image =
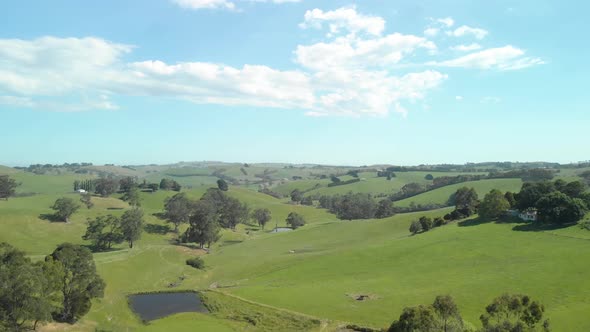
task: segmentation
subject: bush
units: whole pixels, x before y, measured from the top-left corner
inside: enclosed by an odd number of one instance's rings
[[[190,266],[201,270],[205,268],[205,264],[203,260],[199,257],[193,257],[195,258],[190,258],[186,260],[186,264]]]

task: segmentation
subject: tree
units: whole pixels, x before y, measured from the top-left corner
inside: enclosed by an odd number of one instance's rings
[[[298,189],[294,189],[290,194],[291,201],[295,202],[299,202],[303,199],[303,195],[301,191]]]
[[[137,187],[137,184],[135,178],[131,177],[125,177],[119,180],[119,189],[124,192],[128,192],[130,190],[135,187]]]
[[[386,218],[395,215],[395,208],[394,208],[392,200],[388,198],[379,201],[375,213],[375,217],[378,218]]]
[[[418,183],[416,183],[412,182],[412,183],[405,184],[401,189],[402,196],[404,197],[408,197],[416,195],[420,193],[424,190],[423,186]]]
[[[104,197],[106,197],[116,192],[117,192],[119,186],[119,182],[115,179],[112,177],[107,177],[105,178],[101,178],[96,180],[95,188],[95,192],[100,195]]]
[[[452,297],[448,295],[443,296],[438,296],[436,297],[432,307],[437,316],[439,321],[438,325],[443,332],[462,331],[463,325],[463,321],[460,314],[459,310]]]
[[[398,320],[393,322],[387,332],[436,332],[440,331],[437,325],[434,310],[429,306],[420,305],[416,307],[403,308],[404,309]]]
[[[60,271],[55,269],[53,264],[42,262],[32,263],[25,253],[5,243],[0,243],[0,292],[0,330],[13,331],[35,330],[39,322],[51,321],[51,313],[59,309],[58,297],[60,285],[55,280],[60,275]]]
[[[419,222],[421,225],[422,229],[424,232],[428,231],[433,228],[433,224],[434,224],[432,219],[424,216],[423,216],[419,218]]]
[[[82,237],[82,239],[91,241],[95,249],[99,251],[110,249],[113,244],[123,243],[124,239],[121,229],[121,223],[120,219],[112,215],[107,215],[105,216],[100,216],[94,219],[88,219],[88,224],[86,232]]]
[[[83,195],[82,193],[80,200],[87,208],[87,209],[91,209],[94,205],[91,198],[92,198],[92,195],[89,193],[84,193]]]
[[[588,211],[585,202],[578,198],[572,198],[565,194],[557,191],[541,197],[536,203],[536,207],[540,221],[547,223],[565,224],[574,223],[582,219]]]
[[[128,189],[122,197],[122,201],[123,200],[127,202],[133,207],[139,207],[141,199],[139,190],[137,186],[132,186],[132,187]]]
[[[219,223],[222,227],[231,229],[235,230],[236,226],[239,224],[247,221],[249,216],[249,209],[247,205],[242,203],[238,200],[234,198],[230,197],[226,197],[223,205],[217,208],[218,217]]]
[[[543,305],[536,301],[532,301],[529,296],[514,294],[503,294],[493,300],[491,304],[486,307],[486,312],[480,316],[480,320],[483,326],[483,332],[504,332],[537,331],[537,324],[542,320],[545,309]],[[549,323],[546,319],[541,326],[545,332],[549,330]]]
[[[330,178],[333,183],[340,183],[341,181],[337,176],[333,175],[331,175]]]
[[[456,191],[454,197],[456,210],[465,211],[467,216],[471,215],[477,211],[478,197],[477,193],[474,188],[462,187]]]
[[[271,212],[269,209],[263,208],[258,208],[260,209],[255,209],[252,213],[252,219],[254,219],[263,230],[267,222],[271,220]]]
[[[80,206],[72,199],[68,197],[63,197],[56,200],[51,209],[55,210],[54,216],[59,220],[66,221],[64,222],[69,222],[69,218],[78,210]]]
[[[305,219],[300,215],[295,212],[291,212],[286,219],[286,223],[294,229],[296,229],[300,227],[305,225],[306,223]]]
[[[514,193],[510,192],[506,192],[504,196],[505,198],[508,202],[510,204],[510,208],[512,208],[516,207],[517,202],[516,201]]]
[[[516,206],[519,210],[523,211],[535,207],[538,200],[543,196],[550,193],[555,191],[555,187],[553,183],[548,181],[543,182],[531,183],[524,183],[521,188],[520,192],[515,196],[517,202]]]
[[[587,188],[586,187],[581,181],[574,181],[566,184],[562,191],[564,193],[569,196],[573,198],[581,198],[581,196],[585,193]]]
[[[377,209],[377,204],[370,194],[349,192],[345,195],[335,197],[331,211],[336,214],[339,219],[347,220],[360,219],[369,219],[374,217]]]
[[[129,243],[129,248],[133,248],[133,243],[140,239],[143,228],[144,221],[143,218],[143,211],[138,208],[133,208],[133,209],[125,211],[121,218],[120,226],[121,232],[123,239]]]
[[[200,200],[193,205],[193,209],[189,221],[189,227],[185,232],[182,237],[183,242],[197,242],[202,249],[206,243],[210,247],[211,243],[218,241],[220,237],[219,231],[221,230],[218,222],[215,208],[210,201],[204,200]]]
[[[7,199],[13,195],[14,195],[16,187],[19,185],[15,180],[11,178],[7,175],[0,175],[0,199],[9,200]]]
[[[222,179],[218,179],[220,180],[217,180],[217,185],[219,190],[224,191],[228,191],[228,185],[226,181]]]
[[[163,190],[169,190],[180,191],[181,189],[181,185],[177,182],[175,180],[163,178],[160,183],[159,188]]]
[[[434,178],[432,174],[427,174],[425,177],[426,180],[433,180]]]
[[[302,205],[311,206],[313,205],[313,200],[311,196],[304,196],[301,202]]]
[[[65,243],[58,246],[52,254],[46,257],[45,262],[57,262],[64,272],[59,281],[63,300],[61,310],[56,316],[59,320],[72,323],[76,321],[87,313],[91,307],[93,298],[102,298],[104,293],[105,284],[98,274],[92,254],[90,250],[81,246]]]
[[[178,228],[180,224],[188,222],[191,212],[192,203],[185,193],[179,193],[175,195],[166,199],[164,205],[165,211],[165,215],[168,221],[174,225],[174,231],[178,234]]]
[[[492,189],[489,193],[485,195],[483,202],[479,205],[479,215],[486,218],[492,218],[494,219],[500,217],[506,210],[510,209],[510,204],[503,193],[496,189]]]
[[[422,226],[420,222],[418,221],[413,221],[410,226],[409,231],[414,235],[422,231]]]

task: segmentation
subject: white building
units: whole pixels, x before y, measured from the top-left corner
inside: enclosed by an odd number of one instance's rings
[[[537,211],[533,210],[534,211],[524,211],[519,214],[519,218],[525,221],[536,221],[537,219]]]
[[[75,191],[78,193],[86,193],[86,190],[82,189],[79,189]]]

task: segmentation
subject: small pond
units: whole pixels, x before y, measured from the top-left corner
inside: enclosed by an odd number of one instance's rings
[[[144,321],[149,321],[154,320],[178,313],[189,312],[195,312],[208,313],[207,309],[203,304],[198,294],[194,292],[177,292],[175,293],[162,293],[138,294],[129,296],[129,303],[133,311]]]
[[[283,227],[278,227],[280,228],[276,228],[272,231],[275,232],[286,232],[294,230],[291,228]]]

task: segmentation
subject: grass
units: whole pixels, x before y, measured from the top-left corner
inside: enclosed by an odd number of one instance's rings
[[[450,196],[462,187],[474,188],[478,194],[479,198],[482,199],[491,189],[498,189],[504,192],[506,191],[519,192],[523,182],[519,179],[494,179],[490,180],[471,181],[438,188],[409,198],[394,202],[395,206],[405,207],[409,206],[413,202],[417,204],[446,204],[449,200]]]
[[[449,208],[426,212],[400,215],[381,220],[339,221],[325,210],[287,204],[281,200],[232,185],[228,194],[249,204],[251,208],[264,207],[271,209],[273,220],[268,224],[273,227],[276,220],[281,227],[289,212],[296,211],[307,219],[308,225],[291,232],[271,234],[252,225],[240,225],[236,231],[225,231],[220,242],[207,254],[200,250],[173,244],[174,234],[166,231],[166,224],[152,214],[162,211],[164,199],[176,193],[161,191],[151,194],[141,193],[147,223],[160,232],[145,233],[131,250],[124,244],[116,246],[114,251],[94,254],[98,270],[107,283],[105,298],[95,301],[90,312],[76,326],[49,324],[43,331],[93,331],[97,329],[116,331],[168,331],[201,330],[211,331],[316,330],[332,331],[345,322],[374,327],[385,327],[398,317],[404,307],[431,302],[438,294],[451,294],[457,301],[465,319],[473,326],[479,326],[478,317],[492,298],[504,292],[525,293],[543,302],[555,331],[590,331],[586,314],[590,308],[590,289],[585,287],[590,271],[590,233],[576,226],[546,231],[515,231],[516,224],[498,224],[485,221],[463,224],[454,223],[423,234],[409,236],[408,225],[422,215],[439,216],[449,212]],[[79,175],[44,176],[18,172],[11,175],[23,183],[18,191],[39,193],[33,196],[0,201],[0,239],[26,251],[36,259],[41,259],[62,242],[88,244],[80,238],[86,229],[85,220],[101,214],[121,214],[128,205],[115,197],[94,199],[95,207],[89,210],[83,207],[73,216],[71,223],[51,223],[38,217],[51,212],[49,206],[60,196],[79,197],[71,192],[71,183]],[[143,324],[127,306],[127,296],[134,293],[173,290],[207,290],[212,284],[220,288],[218,292],[205,291],[206,302],[218,309],[212,314],[184,313]],[[472,182],[481,196],[492,188],[515,191],[520,188],[520,180],[503,179]],[[457,188],[450,186],[413,197],[429,203],[444,200]],[[203,255],[207,269],[198,270],[185,265],[186,258]],[[200,185],[186,192],[197,199],[207,188]],[[369,294],[372,299],[358,302],[350,294]],[[181,278],[185,279],[175,288],[167,287]]]

